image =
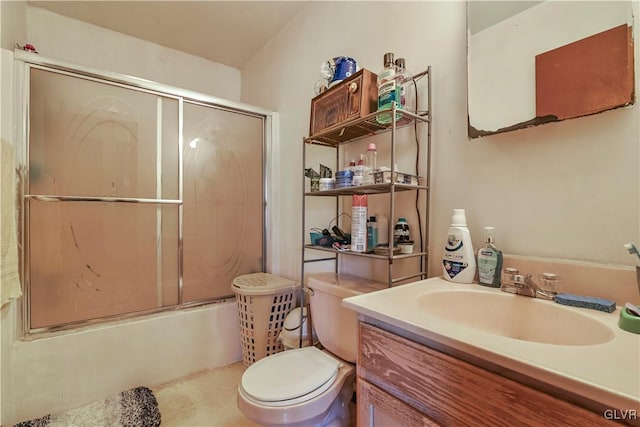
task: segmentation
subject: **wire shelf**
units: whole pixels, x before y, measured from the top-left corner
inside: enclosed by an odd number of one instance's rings
[[[392,115],[394,110],[397,117],[394,128],[399,129],[415,122],[421,122],[425,123],[430,121],[430,116],[429,112],[418,114],[413,113],[399,109],[390,108],[374,112],[358,119],[329,128],[309,137],[304,140],[305,143],[335,147],[345,143],[355,141],[361,138],[373,136],[381,133],[390,132],[393,128],[393,123],[383,124],[379,123],[376,118],[384,114]]]

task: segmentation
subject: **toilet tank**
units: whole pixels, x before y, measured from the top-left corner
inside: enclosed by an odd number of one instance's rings
[[[321,273],[307,276],[306,286],[312,290],[310,300],[311,320],[320,343],[333,354],[348,362],[355,363],[357,351],[357,312],[342,306],[342,299],[387,288],[386,285],[352,275],[340,273]]]

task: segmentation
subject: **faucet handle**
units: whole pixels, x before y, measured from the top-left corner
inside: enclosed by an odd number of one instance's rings
[[[514,277],[519,274],[519,270],[515,268],[506,267],[508,268],[504,268],[502,275],[503,275],[503,282],[508,282],[512,283],[514,281]]]
[[[526,283],[527,279],[528,278],[523,275],[517,274],[514,274],[512,277],[513,283],[517,286],[524,286],[528,283]]]
[[[551,296],[555,296],[560,291],[560,287],[562,279],[559,275],[552,273],[541,273],[538,277],[541,290],[545,293]]]
[[[518,288],[514,281],[514,278],[519,275],[519,271],[517,269],[508,267],[503,269],[502,275],[501,286],[501,290],[505,292],[516,294],[518,293]]]

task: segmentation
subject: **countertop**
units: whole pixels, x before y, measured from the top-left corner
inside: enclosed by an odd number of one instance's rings
[[[500,336],[430,315],[419,303],[419,297],[428,298],[428,292],[447,290],[469,290],[501,293],[514,298],[527,298],[538,304],[555,304],[554,302],[514,295],[476,284],[463,284],[451,283],[439,277],[416,282],[344,299],[343,305],[370,319],[374,319],[397,330],[407,332],[409,338],[417,338],[427,344],[435,344],[434,348],[467,360],[480,361],[481,368],[489,366],[499,373],[514,373],[518,380],[531,385],[539,389],[566,392],[561,395],[595,410],[612,409],[618,411],[632,411],[640,420],[640,335],[621,330],[617,325],[620,306],[612,314],[590,309],[560,306],[567,310],[575,310],[607,325],[613,330],[613,338],[604,343],[592,345],[560,345],[526,341]],[[527,321],[523,318],[513,318],[514,322]]]

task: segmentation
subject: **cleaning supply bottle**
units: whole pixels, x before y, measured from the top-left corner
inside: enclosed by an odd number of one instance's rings
[[[376,213],[376,220],[378,228],[378,244],[389,245],[389,227],[388,229],[389,223],[387,218],[384,214]]]
[[[365,169],[363,173],[363,184],[374,184],[374,177],[373,173],[377,170],[377,152],[375,143],[372,142],[368,144],[366,151],[362,155],[364,161]]]
[[[483,228],[485,231],[484,246],[478,250],[477,259],[478,268],[479,284],[491,287],[499,288],[501,285],[501,274],[503,259],[503,253],[494,244],[493,232],[496,228],[489,226]]]
[[[377,223],[376,216],[370,216],[367,225],[367,250],[372,251],[378,244],[378,227]]]
[[[368,202],[367,195],[353,195],[352,198],[351,233],[351,251],[356,252],[367,252],[367,210]]]
[[[378,110],[389,109],[395,103],[398,108],[399,106],[399,92],[397,84],[396,67],[394,63],[394,54],[390,52],[384,54],[384,67],[377,76],[378,98]],[[378,123],[385,124],[391,123],[392,119],[392,115],[387,112],[376,116],[376,120]]]
[[[394,230],[394,246],[396,246],[400,243],[405,243],[410,241],[410,231],[408,223],[404,217],[400,217],[395,225]]]
[[[467,227],[465,209],[453,209],[451,224],[449,229],[443,257],[443,274],[445,279],[453,282],[462,283],[472,283],[475,275],[476,269],[475,253],[473,248],[469,229]]]

